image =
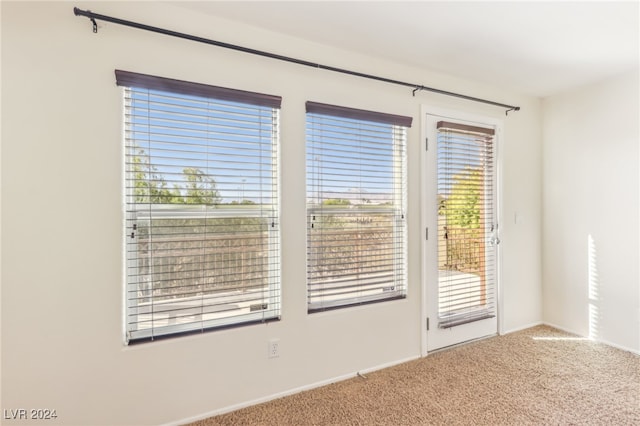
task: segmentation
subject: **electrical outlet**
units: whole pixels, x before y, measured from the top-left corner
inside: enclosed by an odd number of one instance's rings
[[[279,357],[279,339],[272,339],[268,341],[268,358],[275,358]]]

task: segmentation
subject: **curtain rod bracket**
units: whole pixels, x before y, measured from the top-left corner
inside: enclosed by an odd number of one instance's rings
[[[508,116],[509,112],[514,111],[519,111],[520,109],[521,108],[517,106],[515,107],[510,108],[505,111],[505,115]]]
[[[425,90],[425,87],[421,85],[420,86],[416,86],[413,90],[413,92],[412,90],[413,97],[415,97],[417,91],[420,91]]]
[[[92,29],[93,33],[98,33],[98,26],[95,18],[90,10],[83,11],[77,7],[74,7],[73,10],[75,16],[85,16],[89,19],[92,24]]]

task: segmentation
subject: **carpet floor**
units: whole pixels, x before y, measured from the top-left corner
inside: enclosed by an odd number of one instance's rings
[[[430,354],[426,357],[367,374],[365,378],[357,377],[196,422],[192,426],[237,425],[522,425],[640,425],[640,356],[575,336],[546,326],[537,326],[520,332],[490,338]]]

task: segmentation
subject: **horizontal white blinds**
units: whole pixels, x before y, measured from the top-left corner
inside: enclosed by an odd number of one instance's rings
[[[152,339],[164,336],[274,319],[280,316],[280,259],[278,201],[278,107],[264,104],[264,95],[257,95],[255,103],[246,92],[239,92],[239,101],[233,99],[233,89],[224,89],[219,99],[220,88],[195,85],[198,94],[192,94],[190,83],[169,84],[162,78],[146,76],[136,81],[137,74],[120,72],[118,84],[125,85],[125,160],[127,287],[127,330],[130,341]],[[180,92],[161,90],[148,87],[167,87]]]
[[[307,262],[308,308],[310,312],[352,305],[404,297],[406,293],[406,125],[410,125],[411,118],[307,102],[306,169],[307,173]]]
[[[442,121],[437,123],[438,201],[438,256],[439,278],[439,327],[446,328],[495,316],[496,308],[496,290],[495,286],[496,256],[491,240],[495,231],[494,129]]]

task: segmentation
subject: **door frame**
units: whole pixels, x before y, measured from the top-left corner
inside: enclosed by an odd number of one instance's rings
[[[422,104],[420,110],[421,135],[420,174],[420,220],[422,233],[421,244],[421,327],[421,356],[428,356],[428,343],[427,320],[429,316],[428,307],[428,268],[434,266],[427,256],[430,250],[435,253],[437,242],[437,238],[430,237],[428,241],[425,234],[428,227],[431,235],[437,235],[437,209],[430,209],[430,199],[431,192],[427,183],[428,179],[435,179],[435,171],[428,168],[430,156],[437,155],[437,142],[433,140],[428,140],[427,115],[433,115],[454,120],[476,122],[495,126],[496,131],[495,146],[497,154],[495,167],[496,179],[496,221],[503,229],[503,204],[502,200],[503,190],[502,170],[503,164],[503,137],[504,121],[499,118]],[[496,290],[497,335],[503,334],[503,297],[501,277],[502,273],[502,243],[497,247]]]

